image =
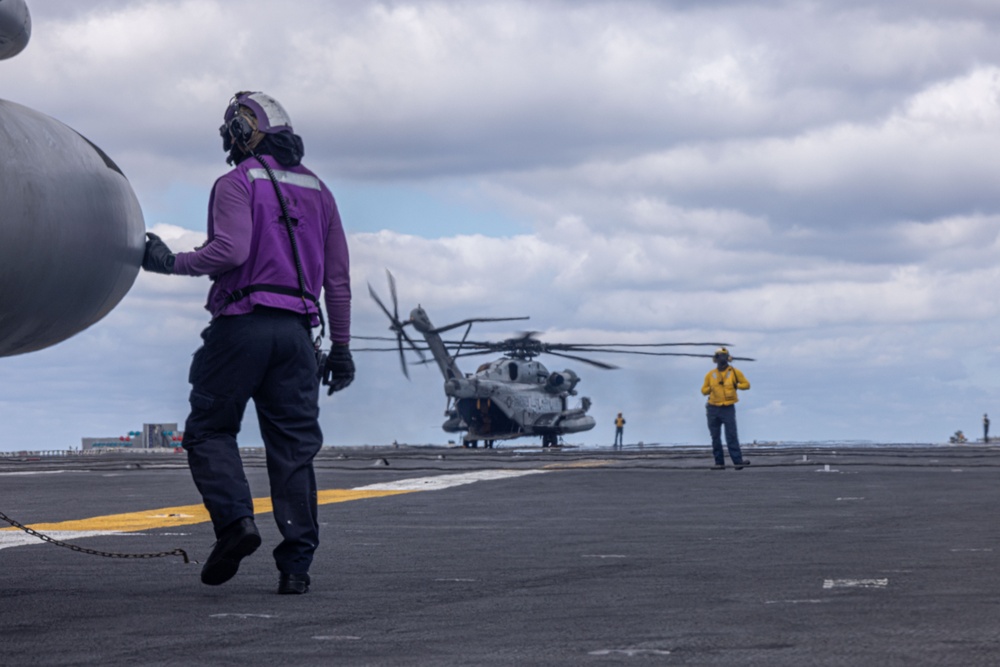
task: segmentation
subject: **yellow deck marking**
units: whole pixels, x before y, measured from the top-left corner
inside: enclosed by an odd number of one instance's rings
[[[204,506],[199,504],[156,509],[137,512],[108,515],[62,522],[33,524],[28,527],[40,532],[69,531],[96,531],[135,532],[152,529],[176,527],[209,522],[210,518]],[[364,499],[397,495],[412,492],[404,490],[375,490],[333,489],[318,492],[318,504],[329,504]],[[270,498],[254,498],[254,514],[268,513],[273,511]],[[15,531],[20,529],[12,527],[0,529],[0,532]]]
[[[332,489],[334,490],[318,491],[318,500],[319,504],[324,504],[335,503],[368,498],[390,496],[413,492],[408,490],[379,490],[357,489]],[[270,512],[270,500],[267,498],[269,509]]]
[[[202,504],[171,507],[58,522],[33,524],[27,527],[42,533],[60,535],[60,540],[73,538],[66,533],[77,533],[80,537],[137,532],[154,529],[172,528],[210,522],[210,517]],[[492,470],[418,478],[412,478],[351,489],[335,489],[318,491],[317,497],[319,505],[390,496],[423,491],[439,490],[481,481],[507,479],[545,472],[544,470]],[[12,527],[0,529],[0,549],[22,545],[15,535],[8,538],[8,533],[20,529]],[[253,499],[255,514],[271,513],[273,509],[270,497]]]

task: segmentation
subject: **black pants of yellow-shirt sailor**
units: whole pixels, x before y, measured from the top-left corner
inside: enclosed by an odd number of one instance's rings
[[[713,454],[716,465],[725,465],[724,455],[721,438],[721,432],[724,426],[726,442],[730,457],[734,465],[742,464],[743,458],[739,442],[736,421],[735,405],[721,406],[706,404],[706,411],[708,426],[712,441]]]

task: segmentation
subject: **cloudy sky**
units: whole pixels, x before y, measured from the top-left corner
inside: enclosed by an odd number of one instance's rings
[[[992,0],[912,0],[908,2],[729,0],[510,0],[405,2],[214,0],[32,0],[33,41],[18,58],[0,63],[0,97],[37,109],[73,127],[109,153],[128,176],[143,207],[146,225],[181,251],[204,241],[208,189],[226,167],[217,132],[226,103],[235,90],[263,90],[283,102],[306,146],[306,163],[328,183],[339,202],[352,251],[354,335],[382,335],[388,324],[367,295],[368,281],[386,296],[385,268],[397,276],[402,310],[422,303],[437,325],[476,316],[531,316],[524,326],[482,325],[472,335],[495,340],[531,327],[551,342],[725,341],[756,361],[741,364],[752,385],[738,406],[742,440],[870,440],[884,442],[944,442],[957,428],[979,437],[983,412],[1000,412],[1000,361],[997,342],[1000,230],[1000,6]],[[66,449],[84,436],[121,435],[147,422],[183,422],[187,411],[187,368],[209,316],[202,308],[208,279],[143,274],[109,317],[74,338],[47,350],[0,360],[0,449]],[[613,358],[622,368],[610,372],[543,356],[550,369],[574,368],[599,426],[566,442],[611,443],[614,413],[625,412],[627,442],[708,443],[700,388],[709,360]],[[432,367],[415,367],[406,381],[393,354],[357,353],[358,377],[351,389],[321,403],[327,444],[444,443],[442,379]],[[244,444],[261,442],[252,415],[245,424]]]

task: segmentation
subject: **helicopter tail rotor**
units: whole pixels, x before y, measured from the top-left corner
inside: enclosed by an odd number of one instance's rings
[[[409,377],[404,352],[403,341],[405,340],[412,350],[417,352],[421,360],[425,360],[423,352],[406,333],[404,327],[411,323],[410,319],[405,322],[399,320],[397,291],[393,275],[386,269],[393,305],[393,309],[391,313],[377,295],[370,283],[368,285],[370,295],[390,321],[390,330],[396,334],[397,343],[401,366],[404,376]]]

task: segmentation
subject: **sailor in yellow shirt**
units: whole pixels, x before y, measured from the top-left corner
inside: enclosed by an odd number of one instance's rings
[[[621,412],[620,411],[615,419],[615,425],[616,429],[615,434],[615,440],[613,448],[618,449],[623,447],[623,434],[624,426],[626,422]]]
[[[713,360],[718,367],[706,374],[702,389],[702,394],[708,396],[706,411],[715,462],[713,469],[722,470],[726,467],[721,439],[721,432],[724,425],[727,448],[736,471],[751,463],[743,458],[739,442],[736,422],[735,405],[738,401],[737,390],[750,390],[750,385],[743,373],[730,365],[732,358],[728,350],[723,347],[715,352]]]

